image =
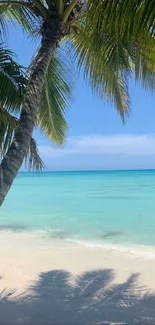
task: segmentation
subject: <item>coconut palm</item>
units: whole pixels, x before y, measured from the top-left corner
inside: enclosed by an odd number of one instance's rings
[[[31,33],[36,36],[41,35],[40,47],[31,67],[30,75],[23,102],[20,118],[14,136],[13,140],[1,164],[0,175],[0,203],[1,205],[11,185],[14,180],[26,154],[30,143],[33,130],[37,122],[38,110],[40,103],[42,108],[41,113],[41,118],[44,114],[44,128],[50,136],[48,114],[43,103],[46,98],[46,103],[50,108],[49,87],[47,93],[47,78],[51,65],[51,61],[55,54],[57,48],[65,41],[66,46],[70,46],[70,50],[79,66],[84,72],[84,74],[92,88],[101,98],[106,98],[113,101],[123,120],[130,107],[130,103],[128,91],[128,80],[134,70],[135,78],[141,81],[143,86],[154,90],[155,85],[154,80],[154,49],[155,9],[153,0],[130,0],[126,1],[118,0],[36,0],[12,0],[4,1],[0,0],[1,25],[4,31],[6,21],[15,19],[21,25]],[[60,106],[58,116],[56,113],[57,126],[59,126],[59,113],[62,116],[64,106]],[[56,87],[56,91],[64,98],[62,92],[63,88]],[[55,103],[58,101],[55,96]],[[61,77],[61,70],[59,74]]]

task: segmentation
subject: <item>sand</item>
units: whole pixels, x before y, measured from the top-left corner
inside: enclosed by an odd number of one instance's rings
[[[93,248],[66,242],[62,240],[53,240],[45,238],[43,234],[34,235],[34,233],[18,233],[0,231],[0,238],[1,257],[0,266],[0,324],[37,324],[41,325],[56,324],[127,324],[155,324],[155,250],[146,251],[122,250],[117,247]]]

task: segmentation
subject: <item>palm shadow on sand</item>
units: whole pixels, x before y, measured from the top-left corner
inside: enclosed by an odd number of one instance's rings
[[[155,294],[148,291],[145,287],[141,287],[138,283],[138,274],[132,274],[124,283],[118,284],[112,284],[115,279],[113,270],[106,269],[85,273],[79,277],[75,277],[66,271],[58,270],[41,273],[35,283],[29,287],[25,294],[15,290],[9,291],[8,289],[1,291],[0,306],[0,324],[4,324],[45,325],[62,325],[107,324],[124,324],[128,325],[139,324],[146,324],[155,325]]]

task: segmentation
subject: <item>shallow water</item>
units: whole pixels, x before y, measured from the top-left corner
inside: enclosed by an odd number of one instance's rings
[[[155,246],[155,171],[88,171],[86,172],[49,172],[39,175],[32,173],[19,173],[19,174],[0,211],[0,230],[25,231],[43,230],[48,238],[56,238],[68,240],[94,245],[116,244],[121,245],[136,245]]]

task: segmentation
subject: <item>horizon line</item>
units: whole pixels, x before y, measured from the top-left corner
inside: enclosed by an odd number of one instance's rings
[[[62,170],[48,170],[38,171],[40,172],[36,171],[27,171],[29,170],[22,171],[17,172],[19,173],[46,173],[59,172],[63,172],[61,173],[66,172],[100,172],[113,171],[111,172],[120,171],[155,171],[155,168],[133,168],[131,169],[84,169]]]

